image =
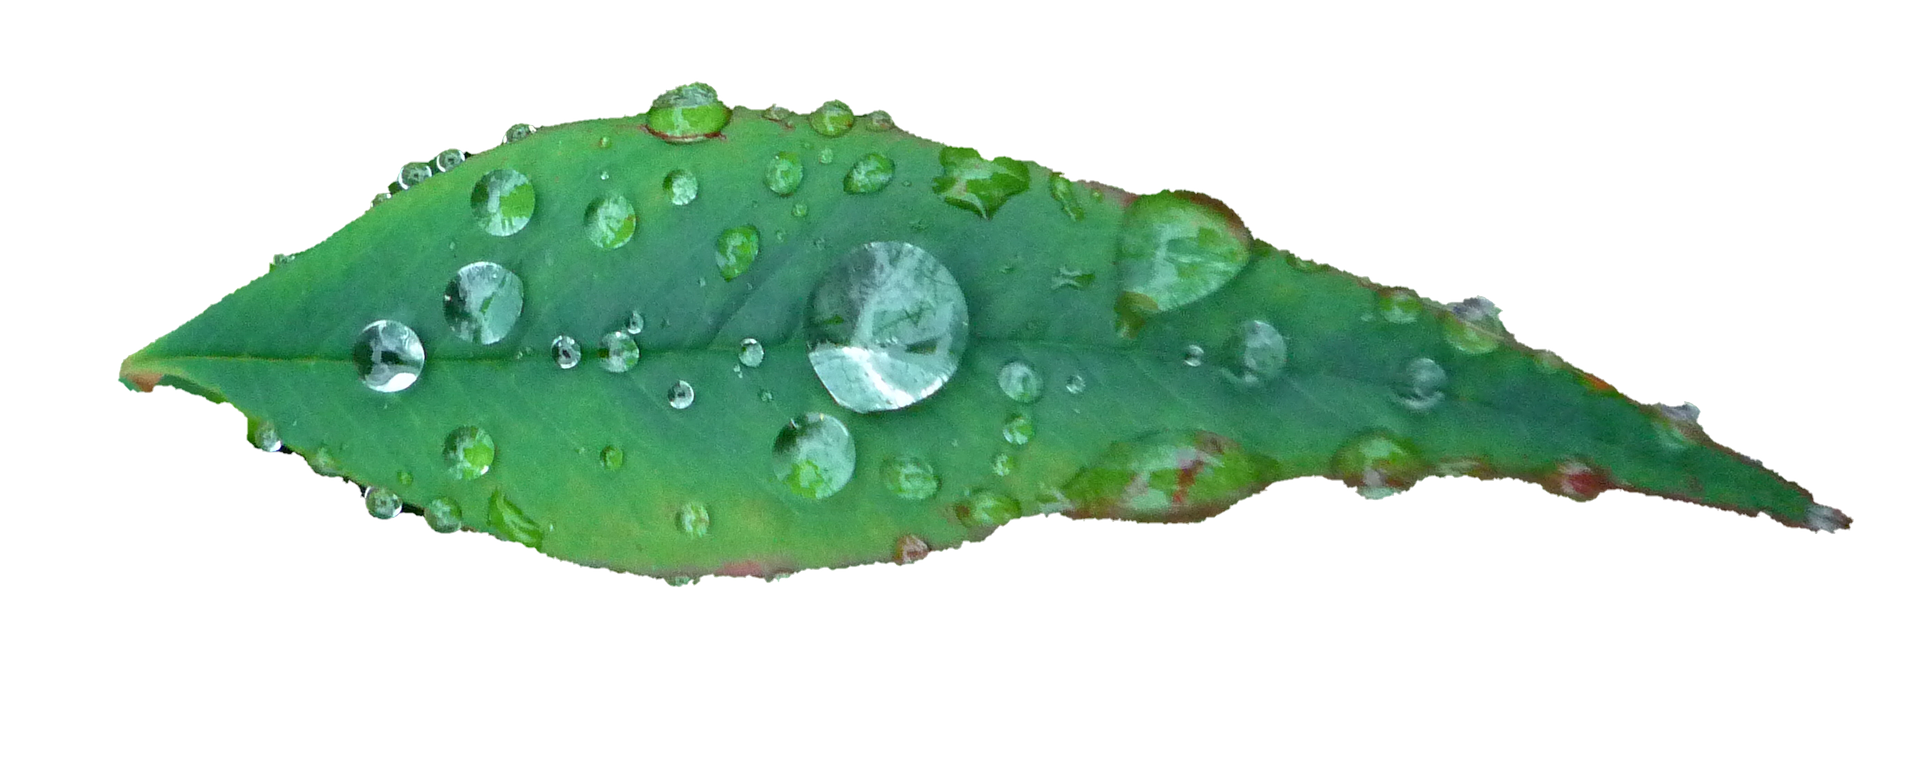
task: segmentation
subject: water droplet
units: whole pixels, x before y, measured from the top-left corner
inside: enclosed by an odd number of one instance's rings
[[[972,527],[998,526],[1020,516],[1020,503],[1012,497],[1003,493],[991,490],[976,489],[969,493],[963,501],[954,507],[955,515],[960,522]]]
[[[695,399],[695,390],[689,382],[684,380],[678,380],[670,389],[667,395],[667,402],[674,410],[684,410],[691,406]]]
[[[1031,440],[1035,432],[1034,422],[1027,415],[1015,413],[1003,423],[1002,436],[1005,441],[1015,446],[1024,446]]]
[[[555,338],[551,345],[552,358],[558,368],[563,370],[575,368],[581,359],[581,347],[575,339],[566,335],[560,335]]]
[[[634,235],[637,224],[637,217],[634,207],[626,197],[616,194],[609,194],[596,199],[587,206],[585,213],[586,234],[589,242],[602,249],[614,249],[626,244]]]
[[[438,154],[434,163],[440,172],[449,171],[463,163],[466,158],[466,153],[458,149],[448,149]]]
[[[397,181],[403,188],[410,188],[423,182],[434,175],[436,171],[433,165],[425,162],[411,162],[404,165],[399,173]]]
[[[413,474],[409,471],[403,469],[397,472],[396,477],[396,481],[402,486],[412,486],[414,479]]]
[[[700,577],[680,575],[681,576],[670,576],[663,579],[671,587],[681,587],[699,583]]]
[[[676,526],[681,532],[689,537],[697,539],[706,537],[709,533],[711,526],[711,515],[708,507],[703,503],[696,501],[691,501],[683,505],[676,514],[675,520]]]
[[[881,469],[884,483],[892,494],[905,499],[916,500],[926,499],[937,493],[939,486],[939,478],[929,462],[921,458],[909,456],[897,456],[884,461]]]
[[[809,212],[809,206],[804,202],[795,202],[791,208],[791,215],[795,218],[803,218],[807,216]]]
[[[400,511],[403,504],[399,496],[395,493],[387,489],[376,487],[366,487],[363,498],[366,510],[373,517],[379,519],[393,519]]]
[[[894,561],[902,565],[913,563],[924,559],[930,552],[930,546],[925,540],[915,535],[908,534],[903,536],[898,539],[895,546]]]
[[[511,143],[519,141],[529,137],[534,130],[530,125],[523,123],[513,125],[505,132],[502,143]]]
[[[786,423],[773,444],[773,465],[775,477],[795,494],[805,498],[819,499],[831,496],[841,490],[851,478],[855,467],[855,447],[851,434],[840,420],[830,415],[819,413],[809,413]]]
[[[824,147],[817,154],[817,161],[823,165],[831,164],[835,157],[835,153],[831,147]]]
[[[941,150],[939,158],[943,173],[933,181],[932,190],[948,204],[973,212],[983,218],[989,218],[1012,197],[1027,190],[1030,184],[1030,168],[1025,162],[1002,157],[987,162],[976,150],[949,146]]]
[[[1146,320],[1159,313],[1185,306],[1213,294],[1241,271],[1250,258],[1250,236],[1236,214],[1218,201],[1198,193],[1169,191],[1138,197],[1127,209],[1121,225],[1117,254],[1118,277],[1122,291],[1117,306],[1122,336],[1132,337]]]
[[[631,336],[637,336],[645,331],[646,323],[645,316],[637,309],[630,312],[625,325],[624,329],[627,334]]]
[[[599,455],[599,461],[603,468],[610,470],[617,470],[624,466],[625,455],[623,450],[617,446],[610,445],[603,448]]]
[[[505,338],[513,329],[522,313],[524,292],[521,280],[517,275],[496,263],[481,261],[463,266],[448,283],[444,295],[444,315],[452,332],[462,339],[484,345],[491,345]]]
[[[292,254],[275,254],[270,261],[270,271],[292,264],[296,259],[297,256]]]
[[[1037,369],[1023,360],[1016,359],[1005,363],[1000,369],[997,376],[998,384],[1003,393],[1015,402],[1030,403],[1039,399],[1043,391],[1044,379]]]
[[[990,470],[994,475],[1003,477],[1011,474],[1014,466],[1014,459],[1012,454],[1003,451],[996,453],[990,462]]]
[[[688,205],[698,197],[699,189],[698,179],[691,173],[685,170],[676,169],[668,173],[663,179],[662,186],[671,204],[678,206]]]
[[[375,194],[370,203],[370,207],[376,207],[385,202],[389,201],[392,194],[385,192]]]
[[[1062,210],[1071,220],[1078,221],[1083,220],[1085,213],[1084,209],[1077,198],[1072,183],[1062,175],[1054,174],[1049,181],[1049,191],[1051,196],[1060,206]]]
[[[887,156],[876,153],[869,153],[853,163],[843,180],[843,188],[846,193],[855,194],[867,194],[880,191],[887,187],[893,178],[895,167],[893,161]]]
[[[1284,369],[1287,357],[1287,341],[1274,326],[1262,320],[1248,320],[1240,324],[1237,331],[1227,342],[1227,363],[1231,366],[1233,374],[1243,383],[1251,385],[1273,379]]]
[[[895,128],[895,124],[890,114],[882,110],[876,110],[866,115],[867,127],[872,130],[882,132],[891,130]]]
[[[490,470],[495,458],[495,446],[493,438],[484,430],[475,426],[463,426],[452,431],[444,441],[443,456],[447,464],[449,475],[456,479],[467,480],[475,479],[485,474]]]
[[[640,352],[636,342],[625,331],[613,330],[604,335],[597,353],[600,366],[608,372],[620,373],[629,370],[639,361]]]
[[[1064,386],[1067,393],[1077,395],[1085,392],[1088,384],[1085,378],[1078,374],[1072,374],[1066,380]]]
[[[1482,297],[1476,297],[1448,305],[1449,313],[1442,317],[1442,334],[1448,344],[1461,353],[1469,355],[1478,355],[1488,353],[1500,347],[1510,337],[1498,316],[1499,310],[1492,302]]]
[[[1379,499],[1404,491],[1427,473],[1427,466],[1413,446],[1404,439],[1382,431],[1371,431],[1344,443],[1333,456],[1330,469],[1332,476],[1355,488],[1364,498]]]
[[[1424,309],[1422,301],[1413,291],[1402,288],[1393,288],[1380,293],[1375,310],[1384,321],[1394,324],[1407,324],[1416,321]]]
[[[1087,288],[1094,280],[1095,276],[1093,272],[1068,268],[1063,266],[1058,269],[1052,278],[1051,286],[1054,290],[1069,288],[1077,290]]]
[[[745,273],[752,265],[759,252],[759,233],[756,227],[750,225],[734,227],[724,230],[716,240],[716,263],[724,280],[730,281]]]
[[[497,491],[492,495],[489,505],[489,522],[493,532],[503,539],[519,543],[538,550],[544,538],[545,529],[517,505],[506,498],[503,492]]]
[[[1551,492],[1582,502],[1593,500],[1613,485],[1604,473],[1580,460],[1568,459],[1557,464],[1543,485]]]
[[[461,528],[461,510],[453,500],[446,498],[438,498],[428,502],[423,509],[423,518],[433,531],[441,533],[453,533]]]
[[[1536,351],[1532,356],[1536,367],[1539,371],[1548,373],[1557,372],[1565,368],[1565,361],[1556,353],[1545,349]]]
[[[473,215],[481,230],[496,236],[509,236],[522,230],[530,220],[536,208],[536,193],[531,181],[523,174],[515,170],[502,168],[488,172],[475,183],[470,199]]]
[[[426,359],[424,349],[416,333],[404,324],[388,320],[380,320],[368,324],[358,335],[351,354],[362,383],[372,390],[391,393],[403,390],[412,385],[422,373]]]
[[[830,138],[842,135],[852,128],[855,118],[853,113],[846,103],[836,100],[831,100],[824,103],[809,116],[809,124],[817,134]]]
[[[772,105],[762,111],[761,116],[765,119],[775,122],[783,122],[793,116],[792,110],[776,105]]]
[[[1420,357],[1409,361],[1403,368],[1394,386],[1394,394],[1401,404],[1416,412],[1424,412],[1438,405],[1445,397],[1444,389],[1448,376],[1444,368],[1432,358]]]
[[[941,262],[919,246],[903,242],[870,242],[855,247],[824,275],[811,295],[807,311],[808,358],[817,377],[839,404],[858,413],[902,408],[931,396],[955,375],[968,337],[968,310],[956,280]]]
[[[793,152],[784,151],[776,153],[769,161],[764,171],[764,184],[773,193],[780,196],[788,196],[794,194],[803,182],[805,171],[798,155]]]
[[[716,91],[704,83],[691,83],[668,91],[655,99],[646,116],[647,129],[656,136],[673,143],[690,143],[704,140],[720,133],[730,119],[731,110],[718,100]]]
[[[1059,493],[1063,514],[1075,518],[1114,518],[1162,522],[1194,521],[1212,516],[1256,492],[1277,477],[1278,469],[1271,459],[1246,450],[1232,440],[1207,431],[1159,432],[1137,439],[1113,443],[1096,459],[1072,477]]]
[[[333,452],[327,447],[323,445],[316,448],[307,458],[310,468],[318,474],[325,476],[339,476],[343,474],[342,467]]]
[[[251,445],[260,450],[270,452],[278,452],[283,448],[283,443],[277,432],[277,428],[269,421],[247,418],[247,439]]]
[[[1205,350],[1201,347],[1197,345],[1187,345],[1183,351],[1182,363],[1186,366],[1191,367],[1199,367],[1204,364],[1205,354]]]
[[[754,338],[746,338],[740,345],[738,356],[739,363],[750,368],[758,368],[764,360],[766,352],[764,346]]]

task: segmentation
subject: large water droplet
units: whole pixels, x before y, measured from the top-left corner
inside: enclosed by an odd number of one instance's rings
[[[249,443],[259,450],[270,452],[278,452],[283,448],[283,443],[274,425],[269,421],[247,418],[247,436]]]
[[[693,387],[688,381],[680,380],[668,389],[667,402],[672,409],[683,410],[691,406],[695,400],[696,393]]]
[[[969,493],[963,501],[955,505],[954,510],[957,520],[968,526],[975,527],[998,526],[1020,516],[1020,503],[1011,496],[992,490],[976,489]]]
[[[896,127],[893,119],[889,113],[883,110],[875,110],[865,116],[868,128],[877,132],[891,131]]]
[[[597,198],[586,207],[585,218],[586,235],[590,242],[601,249],[614,249],[626,244],[634,235],[637,224],[637,217],[634,207],[626,197],[615,193]]]
[[[997,382],[1003,393],[1015,402],[1030,403],[1040,398],[1044,387],[1044,379],[1037,369],[1025,361],[1017,359],[1005,363],[1000,369],[997,376]]]
[[[706,504],[698,501],[691,501],[683,505],[676,514],[676,526],[681,532],[689,537],[697,539],[706,537],[710,531],[712,522],[710,510]]]
[[[1478,355],[1488,353],[1500,347],[1510,337],[1498,316],[1499,310],[1492,302],[1482,297],[1476,297],[1448,305],[1449,313],[1442,317],[1442,334],[1449,345],[1459,352],[1470,355]]]
[[[436,170],[431,164],[424,162],[412,162],[404,164],[398,175],[397,181],[403,188],[410,188],[426,180],[434,175]]]
[[[1155,433],[1138,439],[1114,443],[1063,487],[1061,493],[1066,505],[1065,515],[1075,518],[1115,518],[1161,522],[1195,521],[1217,514],[1241,499],[1250,496],[1277,477],[1278,471],[1273,461],[1219,435],[1204,431]]]
[[[617,373],[626,372],[639,362],[640,352],[636,342],[625,331],[613,330],[604,335],[597,353],[599,363],[604,370]]]
[[[745,273],[752,265],[759,252],[759,233],[756,227],[750,225],[734,227],[724,230],[716,240],[716,263],[724,280],[730,281]]]
[[[400,511],[403,504],[399,496],[390,490],[377,487],[367,487],[363,497],[366,510],[371,516],[378,519],[393,519]]]
[[[939,158],[943,173],[933,181],[932,190],[948,204],[971,211],[983,218],[989,218],[1012,197],[1027,190],[1030,185],[1030,169],[1026,163],[1004,157],[990,161],[983,159],[976,150],[950,146],[941,150]]]
[[[396,392],[406,389],[416,381],[422,373],[426,359],[424,349],[416,333],[406,325],[389,320],[380,320],[369,324],[358,335],[351,354],[361,381],[370,389],[381,392]]]
[[[503,539],[519,543],[538,550],[544,538],[545,529],[516,504],[512,502],[500,491],[496,491],[490,500],[488,520],[495,534]]]
[[[463,163],[466,158],[466,153],[458,149],[448,149],[438,154],[434,162],[440,172],[449,171]]]
[[[869,153],[853,163],[843,180],[843,191],[852,194],[866,194],[880,191],[887,187],[893,177],[895,168],[892,160],[884,155],[876,153]]]
[[[428,502],[423,509],[423,518],[433,531],[441,533],[451,533],[461,529],[461,509],[453,500],[446,498],[438,498]]]
[[[738,354],[738,361],[743,365],[749,368],[758,368],[764,360],[766,352],[764,346],[754,338],[747,338],[741,342]]]
[[[773,446],[773,467],[775,477],[795,494],[805,498],[816,499],[828,497],[840,491],[852,477],[855,465],[855,446],[850,432],[840,420],[830,415],[819,413],[808,413],[787,423],[777,436]]]
[[[1139,197],[1130,204],[1122,221],[1118,244],[1118,277],[1122,291],[1117,307],[1122,335],[1131,337],[1145,320],[1157,314],[1187,305],[1214,293],[1242,270],[1250,258],[1250,236],[1237,216],[1223,204],[1199,193],[1170,191]]]
[[[1243,383],[1254,384],[1270,380],[1277,376],[1285,366],[1287,355],[1287,341],[1274,326],[1262,320],[1249,320],[1241,323],[1227,344],[1227,361],[1236,377]]]
[[[1409,361],[1403,368],[1394,385],[1394,394],[1401,404],[1416,412],[1424,412],[1438,405],[1445,397],[1444,389],[1448,378],[1446,371],[1438,362],[1426,357],[1420,357]]]
[[[776,153],[766,166],[763,179],[766,187],[776,195],[789,196],[796,192],[803,181],[805,172],[804,167],[798,155],[794,152],[785,151]]]
[[[536,193],[531,181],[524,175],[512,169],[496,169],[485,174],[475,183],[470,200],[474,217],[481,230],[494,236],[509,236],[522,230],[530,220],[536,208]]]
[[[510,126],[504,133],[502,143],[511,143],[519,141],[529,137],[534,130],[530,125],[523,123]]]
[[[699,183],[697,177],[685,170],[676,169],[668,173],[663,179],[662,186],[671,204],[678,206],[684,206],[690,204],[699,196]]]
[[[831,100],[824,103],[809,116],[809,124],[817,134],[827,137],[837,137],[844,134],[851,129],[855,119],[854,114],[847,104],[837,100]]]
[[[714,89],[703,83],[692,83],[668,91],[655,99],[646,116],[647,129],[656,136],[674,143],[690,143],[704,140],[720,133],[730,119],[731,112],[718,98]]]
[[[910,456],[896,456],[884,462],[881,467],[883,482],[891,493],[899,497],[912,500],[926,499],[937,493],[940,481],[937,474],[929,462],[921,458]]]
[[[819,380],[838,403],[858,413],[898,409],[929,397],[955,375],[968,337],[968,308],[956,280],[941,262],[919,246],[903,242],[870,242],[855,247],[826,273],[811,295],[807,316],[808,358]]]
[[[1015,446],[1024,446],[1031,440],[1035,432],[1034,422],[1027,415],[1015,413],[1003,423],[1002,436],[1006,442]]]
[[[575,368],[581,359],[581,348],[576,339],[566,335],[560,335],[555,338],[551,345],[552,357],[557,367],[563,370]]]
[[[490,434],[477,426],[465,426],[456,429],[449,434],[444,443],[443,456],[447,464],[449,475],[456,479],[467,480],[475,479],[489,472],[495,457],[495,444]]]
[[[1427,474],[1427,465],[1412,445],[1404,439],[1382,431],[1372,431],[1349,440],[1337,450],[1331,461],[1331,475],[1356,489],[1365,498],[1378,499],[1403,491]]]
[[[462,339],[486,345],[499,342],[511,332],[522,312],[524,291],[520,277],[498,264],[484,261],[469,264],[461,268],[447,285],[444,296],[444,315],[452,332]]]

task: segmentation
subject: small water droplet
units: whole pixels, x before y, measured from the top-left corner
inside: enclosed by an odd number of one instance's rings
[[[831,147],[824,147],[817,154],[817,161],[823,165],[831,164],[835,157],[835,153]]]
[[[473,217],[483,232],[496,236],[509,236],[522,230],[530,220],[536,208],[537,196],[531,181],[523,174],[515,170],[502,168],[488,172],[475,183],[470,200]]]
[[[765,186],[773,193],[780,196],[790,196],[798,190],[804,179],[805,171],[800,159],[795,152],[783,151],[775,154],[767,163],[763,178]]]
[[[1442,317],[1442,335],[1449,345],[1463,354],[1476,355],[1488,353],[1497,349],[1510,337],[1499,317],[1499,309],[1490,301],[1482,297],[1476,297],[1448,305],[1449,312]]]
[[[320,445],[307,456],[307,461],[311,469],[318,474],[325,476],[339,476],[343,474],[342,467],[337,458],[328,446]]]
[[[552,358],[558,368],[563,370],[575,368],[581,359],[581,349],[579,343],[572,337],[565,335],[555,337],[551,345]]]
[[[680,575],[667,577],[663,580],[671,587],[681,587],[699,583],[700,577]]]
[[[499,342],[511,332],[522,313],[524,292],[521,280],[517,275],[496,263],[481,261],[463,266],[448,283],[444,293],[444,316],[453,333],[464,340],[489,345]]]
[[[973,212],[983,218],[989,218],[1012,197],[1026,191],[1030,184],[1030,168],[1026,163],[1004,157],[990,161],[983,159],[976,150],[949,146],[938,153],[943,173],[933,181],[932,190],[948,204]]]
[[[296,259],[297,256],[292,254],[275,254],[270,261],[270,271],[292,264]]]
[[[1412,445],[1404,439],[1382,431],[1370,431],[1348,441],[1335,452],[1331,462],[1331,474],[1357,490],[1364,498],[1379,499],[1404,491],[1427,473],[1427,466]]]
[[[502,143],[513,143],[524,139],[530,136],[534,130],[530,125],[523,123],[519,123],[511,126],[504,134]]]
[[[1128,206],[1120,228],[1116,257],[1121,294],[1117,305],[1120,335],[1132,338],[1146,320],[1162,312],[1185,306],[1213,294],[1241,271],[1250,259],[1250,236],[1236,214],[1218,201],[1198,193],[1169,191],[1138,197]]]
[[[269,421],[247,418],[247,436],[249,443],[257,449],[269,452],[278,452],[283,448],[283,443],[277,432],[277,428]]]
[[[1239,325],[1235,334],[1228,339],[1226,357],[1232,374],[1245,384],[1253,385],[1273,379],[1284,369],[1288,350],[1286,340],[1274,326],[1262,320],[1247,320]]]
[[[808,344],[808,359],[817,377],[839,404],[858,413],[900,409],[931,396],[953,377],[967,342],[968,309],[955,279],[942,263],[925,250],[907,242],[870,242],[855,247],[823,276],[810,296],[805,330]]]
[[[788,422],[776,437],[773,447],[773,466],[775,478],[798,496],[813,499],[826,498],[840,491],[853,476],[856,454],[852,435],[839,419],[823,413],[808,413]]]
[[[930,552],[930,546],[925,540],[915,535],[908,534],[901,537],[896,541],[894,557],[895,563],[903,565],[913,563],[924,559]]]
[[[495,458],[495,444],[490,434],[477,426],[463,426],[452,431],[445,440],[443,452],[449,475],[456,479],[465,480],[475,479],[489,472]]]
[[[888,112],[881,110],[876,110],[866,115],[866,124],[869,129],[881,132],[892,130],[896,127],[893,119]]]
[[[804,202],[795,202],[791,207],[791,215],[795,218],[805,218],[809,212],[809,206]]]
[[[381,204],[390,200],[391,198],[391,194],[387,192],[376,193],[370,203],[370,208],[379,206]]]
[[[699,189],[698,179],[693,174],[685,170],[677,169],[668,173],[663,179],[662,188],[666,193],[671,204],[678,206],[684,206],[690,204],[698,197]]]
[[[1003,451],[995,454],[990,462],[990,470],[994,475],[1003,477],[1011,474],[1014,466],[1014,459],[1012,454]]]
[[[1060,206],[1062,211],[1073,221],[1081,221],[1086,213],[1077,198],[1072,183],[1062,175],[1054,174],[1049,181],[1049,191],[1051,196]]]
[[[677,527],[681,532],[689,537],[697,539],[704,538],[709,534],[711,527],[711,514],[709,508],[704,503],[697,501],[690,501],[682,506],[676,514],[675,522]]]
[[[747,338],[742,341],[738,354],[738,361],[743,365],[750,368],[758,368],[764,360],[766,352],[764,346],[754,338]]]
[[[397,472],[396,478],[397,483],[402,486],[411,486],[414,481],[413,473],[404,469]]]
[[[1051,287],[1056,290],[1069,288],[1078,290],[1086,288],[1094,281],[1095,276],[1093,272],[1063,267],[1059,267],[1052,278]]]
[[[670,389],[667,395],[667,402],[674,410],[684,410],[691,406],[695,399],[695,390],[689,382],[684,380],[678,380]]]
[[[646,116],[647,129],[656,136],[672,143],[689,143],[701,141],[720,133],[730,119],[731,110],[718,100],[716,90],[703,83],[691,83],[668,91],[656,98]]]
[[[423,518],[432,530],[443,534],[458,531],[461,527],[461,510],[453,500],[446,498],[437,498],[428,502],[423,509]]]
[[[1416,412],[1428,411],[1439,404],[1445,397],[1444,389],[1448,376],[1444,368],[1432,358],[1420,357],[1409,361],[1403,368],[1394,386],[1394,394],[1401,404]]]
[[[1197,345],[1187,345],[1183,351],[1182,363],[1186,366],[1191,367],[1199,367],[1204,364],[1205,356],[1205,350],[1201,347]]]
[[[625,458],[624,450],[617,446],[609,445],[602,449],[599,455],[599,461],[603,468],[610,470],[617,470],[623,467]]]
[[[635,341],[625,331],[613,330],[603,336],[597,353],[600,366],[608,372],[620,373],[629,370],[639,361],[640,351]]]
[[[1070,394],[1078,395],[1085,392],[1088,384],[1085,378],[1078,374],[1072,374],[1065,380],[1065,390]]]
[[[445,172],[451,170],[464,162],[466,158],[466,153],[458,149],[448,149],[436,155],[435,164],[440,172]]]
[[[424,349],[416,333],[406,325],[389,320],[378,320],[364,327],[350,351],[362,383],[372,390],[388,393],[404,390],[415,383],[422,373],[426,359]]]
[[[633,206],[627,198],[618,194],[609,194],[590,202],[584,214],[587,239],[599,249],[612,249],[621,247],[631,239],[637,227],[637,215]]]
[[[751,267],[759,252],[759,232],[753,225],[746,225],[729,228],[723,231],[716,240],[716,253],[715,262],[724,280],[731,281],[743,274]]]
[[[852,194],[866,194],[878,192],[887,187],[893,178],[895,167],[893,161],[883,154],[870,153],[854,162],[843,179],[843,191]]]
[[[934,495],[939,489],[939,478],[929,462],[921,458],[910,456],[896,456],[885,461],[881,467],[883,482],[891,493],[899,497],[912,500],[926,499]]]
[[[1008,418],[1003,424],[1002,437],[1008,443],[1015,446],[1024,446],[1031,440],[1035,432],[1034,422],[1027,415],[1016,413]]]
[[[1238,500],[1254,494],[1274,479],[1275,463],[1265,456],[1252,453],[1228,438],[1206,431],[1162,431],[1112,444],[1059,489],[1045,496],[1041,511],[1058,510],[1073,518],[1115,518],[1161,522],[1194,521],[1219,513]]]
[[[410,188],[423,182],[434,175],[436,171],[433,165],[425,162],[411,162],[404,164],[398,175],[397,182],[404,188]]]
[[[998,372],[997,381],[1000,388],[1007,397],[1018,403],[1031,403],[1039,399],[1043,391],[1044,381],[1038,370],[1023,360],[1016,359],[1005,363]]]
[[[809,115],[809,124],[815,132],[825,137],[838,137],[851,129],[855,119],[854,115],[848,105],[838,100],[831,100],[822,104],[819,108]]]
[[[954,507],[956,519],[967,526],[975,527],[998,526],[1020,516],[1020,503],[1012,497],[1003,493],[991,490],[976,489],[969,493],[963,501]]]
[[[646,325],[645,317],[640,310],[636,309],[631,311],[625,325],[624,330],[629,336],[637,336],[645,331]]]
[[[1424,307],[1421,300],[1413,291],[1402,288],[1393,288],[1380,293],[1375,311],[1384,321],[1394,324],[1407,324],[1416,321],[1422,312]]]
[[[772,105],[762,111],[761,116],[765,119],[775,122],[783,122],[793,116],[792,110],[776,105]]]
[[[363,496],[365,507],[369,514],[376,519],[393,519],[400,511],[403,504],[399,496],[390,490],[377,487],[367,487]]]

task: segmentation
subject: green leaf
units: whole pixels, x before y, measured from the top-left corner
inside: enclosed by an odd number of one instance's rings
[[[771,576],[806,568],[913,559],[983,537],[1011,519],[1041,513],[1165,522],[1205,519],[1277,480],[1315,475],[1341,480],[1369,498],[1393,495],[1434,474],[1521,478],[1577,500],[1614,488],[1692,501],[1818,530],[1849,522],[1795,485],[1707,438],[1687,409],[1636,404],[1597,378],[1510,337],[1492,304],[1478,299],[1447,306],[1300,258],[1254,238],[1222,202],[1177,190],[1141,196],[1072,181],[1032,163],[936,144],[830,101],[812,115],[725,108],[706,86],[685,86],[637,116],[550,126],[422,176],[316,247],[292,257],[123,363],[121,378],[138,390],[168,384],[242,409],[255,445],[301,453],[317,471],[370,487],[370,509],[397,498],[440,530],[479,529],[568,561],[671,578],[719,574]]]

